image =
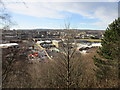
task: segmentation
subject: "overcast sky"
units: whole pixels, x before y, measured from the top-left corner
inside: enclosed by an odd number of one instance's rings
[[[63,0],[43,0],[45,1],[37,0],[5,0],[4,2],[6,6],[8,11],[11,14],[12,18],[18,25],[17,25],[11,28],[19,29],[22,28],[26,29],[30,29],[35,28],[33,29],[40,28],[64,28],[64,26],[65,22],[69,21],[71,24],[71,28],[84,29],[92,29],[105,30],[107,27],[114,19],[118,17],[118,5],[117,1],[119,0],[89,0],[89,2],[87,2],[87,0],[83,2],[83,0]]]

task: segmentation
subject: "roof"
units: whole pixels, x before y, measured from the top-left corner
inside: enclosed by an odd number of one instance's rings
[[[101,47],[102,46],[101,43],[92,43],[92,46],[95,47]]]
[[[37,41],[38,44],[45,42],[43,41]]]
[[[51,48],[50,50],[58,51],[59,53],[60,50],[56,48]]]
[[[19,45],[16,43],[7,43],[5,44],[0,44],[0,48],[5,47],[15,46]]]

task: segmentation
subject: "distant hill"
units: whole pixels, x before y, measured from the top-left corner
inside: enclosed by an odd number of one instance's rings
[[[54,31],[61,30],[67,30],[65,29],[13,29],[16,30],[36,30],[43,31],[47,31],[56,30]],[[87,31],[106,31],[104,30],[98,30],[86,29],[71,29],[69,30],[74,30]]]

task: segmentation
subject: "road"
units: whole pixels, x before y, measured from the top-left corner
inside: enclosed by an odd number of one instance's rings
[[[52,60],[51,56],[49,56],[49,55],[45,48],[43,48],[40,44],[36,43],[35,44],[36,48],[38,49],[40,53],[43,57],[41,57],[46,59],[48,58],[48,59]],[[45,57],[46,57],[46,58],[45,58]]]

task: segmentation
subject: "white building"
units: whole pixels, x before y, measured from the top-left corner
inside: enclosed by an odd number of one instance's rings
[[[18,46],[18,44],[16,43],[9,43],[5,44],[0,44],[0,48],[6,48],[14,46]]]

